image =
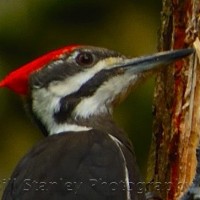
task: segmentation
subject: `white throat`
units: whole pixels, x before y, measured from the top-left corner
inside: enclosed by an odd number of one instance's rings
[[[32,89],[32,100],[33,98],[32,107],[33,111],[37,116],[42,123],[46,128],[49,134],[53,134],[66,131],[86,131],[91,129],[91,127],[84,126],[80,126],[76,124],[68,124],[67,120],[62,123],[57,123],[53,115],[61,110],[60,100],[65,97],[68,97],[76,92],[85,84],[91,79],[99,72],[103,69],[107,69],[111,68],[113,63],[116,63],[116,60],[119,61],[123,58],[110,58],[99,62],[96,66],[92,68],[88,68],[80,72],[75,75],[60,81],[54,81],[49,84],[48,87],[38,88],[36,87]],[[126,73],[114,76],[102,83],[96,90],[92,95],[80,97],[80,101],[71,111],[71,113],[65,113],[69,115],[75,122],[77,118],[81,118],[86,119],[90,117],[105,114],[112,114],[112,104],[116,97],[117,96],[126,94],[129,86],[134,85],[137,79],[137,75]],[[66,101],[66,107],[68,106]]]
[[[96,91],[91,97],[87,97],[82,100],[76,107],[74,111],[74,116],[79,116],[84,118],[88,118],[89,116],[96,115],[100,115],[104,113],[108,113],[112,114],[113,107],[112,104],[116,97],[116,96],[120,95],[122,96],[127,93],[128,88],[133,84],[134,85],[137,78],[136,76],[132,75],[131,75],[127,73],[121,76],[120,75],[112,78],[99,87]]]
[[[32,91],[32,99],[33,97],[32,108],[34,113],[37,113],[37,116],[42,123],[48,131],[49,135],[58,134],[64,132],[74,131],[73,132],[87,131],[92,129],[91,127],[76,125],[78,124],[61,123],[57,123],[54,118],[53,116],[55,112],[59,110],[60,106],[59,100],[60,102],[60,97],[59,97],[52,95],[53,94],[47,90],[49,89],[42,88],[41,89],[37,89]]]

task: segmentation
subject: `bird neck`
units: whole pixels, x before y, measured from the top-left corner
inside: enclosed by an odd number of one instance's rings
[[[111,109],[107,109],[105,104],[105,108],[100,111],[98,109],[92,114],[85,117],[77,115],[74,111],[77,110],[77,107],[81,101],[81,99],[68,96],[64,97],[60,97],[52,94],[45,89],[41,89],[33,91],[31,96],[28,100],[28,109],[31,115],[44,134],[44,135],[48,135],[59,134],[59,133],[73,131],[73,132],[86,131],[93,129],[101,129],[108,132],[110,128],[112,131],[111,127],[115,126],[112,117],[112,113]],[[86,108],[86,109],[90,109],[90,106]]]

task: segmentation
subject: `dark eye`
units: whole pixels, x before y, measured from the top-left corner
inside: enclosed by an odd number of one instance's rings
[[[76,58],[76,62],[80,65],[82,66],[86,66],[90,65],[89,66],[93,64],[94,62],[94,56],[89,52],[82,52],[78,54]]]

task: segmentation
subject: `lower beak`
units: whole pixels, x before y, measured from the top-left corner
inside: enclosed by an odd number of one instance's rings
[[[163,52],[154,54],[149,56],[145,56],[137,58],[129,59],[125,59],[121,62],[123,63],[118,63],[116,67],[125,69],[125,71],[128,71],[135,74],[153,70],[154,69],[164,65],[167,65],[177,60],[187,56],[193,53],[194,51],[195,50],[191,48],[189,49],[185,49],[170,51]]]

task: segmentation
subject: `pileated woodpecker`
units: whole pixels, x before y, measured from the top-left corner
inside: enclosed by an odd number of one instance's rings
[[[133,86],[151,71],[159,66],[168,64],[192,53],[193,49],[186,49],[159,53],[149,56],[129,59],[119,53],[102,48],[75,45],[65,47],[61,49],[53,51],[31,62],[12,72],[0,82],[0,87],[6,87],[12,90],[18,94],[26,97],[28,108],[44,135],[49,136],[40,142],[21,160],[12,174],[11,179],[4,192],[2,200],[62,200],[67,199],[86,200],[145,200],[145,195],[144,183],[141,181],[132,145],[127,136],[113,121],[112,116],[113,107],[123,99]]]

